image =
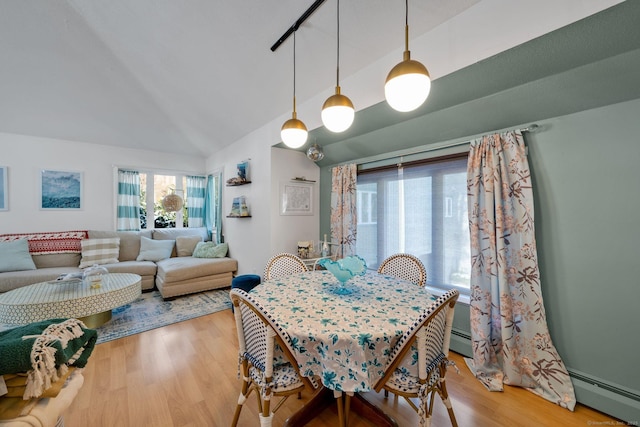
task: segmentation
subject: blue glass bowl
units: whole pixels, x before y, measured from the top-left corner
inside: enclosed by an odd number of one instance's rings
[[[329,259],[322,259],[317,263],[333,274],[340,283],[342,285],[335,292],[339,294],[348,294],[352,291],[346,288],[346,282],[357,275],[364,275],[366,272],[366,263],[364,259],[358,256],[349,256],[336,261]]]

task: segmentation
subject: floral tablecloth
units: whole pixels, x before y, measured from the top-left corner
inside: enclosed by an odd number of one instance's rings
[[[318,375],[327,388],[347,392],[365,392],[370,390],[384,373],[384,367],[391,350],[401,336],[426,306],[436,299],[424,289],[411,283],[387,276],[371,273],[355,277],[346,284],[354,293],[347,295],[339,295],[333,292],[340,284],[329,271],[314,271],[266,281],[250,291],[250,295],[261,305],[291,338],[297,362],[304,376]]]

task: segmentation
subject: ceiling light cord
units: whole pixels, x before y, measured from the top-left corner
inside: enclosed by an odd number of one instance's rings
[[[337,11],[336,15],[337,19],[337,46],[336,50],[337,54],[335,55],[337,56],[336,63],[337,63],[336,70],[336,86],[339,86],[339,71],[340,49],[340,0],[337,0]]]
[[[409,16],[408,9],[408,0],[405,0],[405,52],[409,52],[409,33],[408,14]]]
[[[297,30],[294,30],[293,33],[293,111],[294,117],[296,114],[296,34]]]
[[[340,45],[340,1],[336,0],[337,9],[336,18],[336,79],[335,94],[329,97],[325,102],[322,108],[321,115],[323,124],[329,131],[338,133],[344,131],[350,127],[353,122],[355,113],[354,106],[350,99],[341,93],[339,77]]]

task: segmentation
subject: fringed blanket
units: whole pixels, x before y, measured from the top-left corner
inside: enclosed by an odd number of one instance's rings
[[[27,373],[27,379],[23,399],[27,399],[40,396],[56,382],[59,378],[67,373],[69,365],[81,368],[85,366],[97,340],[97,332],[93,329],[89,329],[80,321],[76,319],[53,319],[23,326],[6,331],[0,332],[0,375],[8,374]]]

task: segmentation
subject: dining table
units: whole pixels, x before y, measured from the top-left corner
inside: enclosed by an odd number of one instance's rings
[[[400,338],[411,326],[425,308],[436,299],[424,288],[407,281],[371,271],[351,279],[345,285],[350,293],[344,294],[341,284],[328,270],[315,270],[264,281],[248,293],[266,311],[281,333],[286,334],[290,340],[293,354],[303,376],[316,377],[322,385],[317,393],[296,413],[284,423],[288,427],[304,425],[329,405],[333,404],[340,395],[355,396],[350,401],[350,409],[381,426],[398,426],[393,418],[365,399],[361,394],[372,390],[378,380],[384,375],[387,362],[392,350]]]

